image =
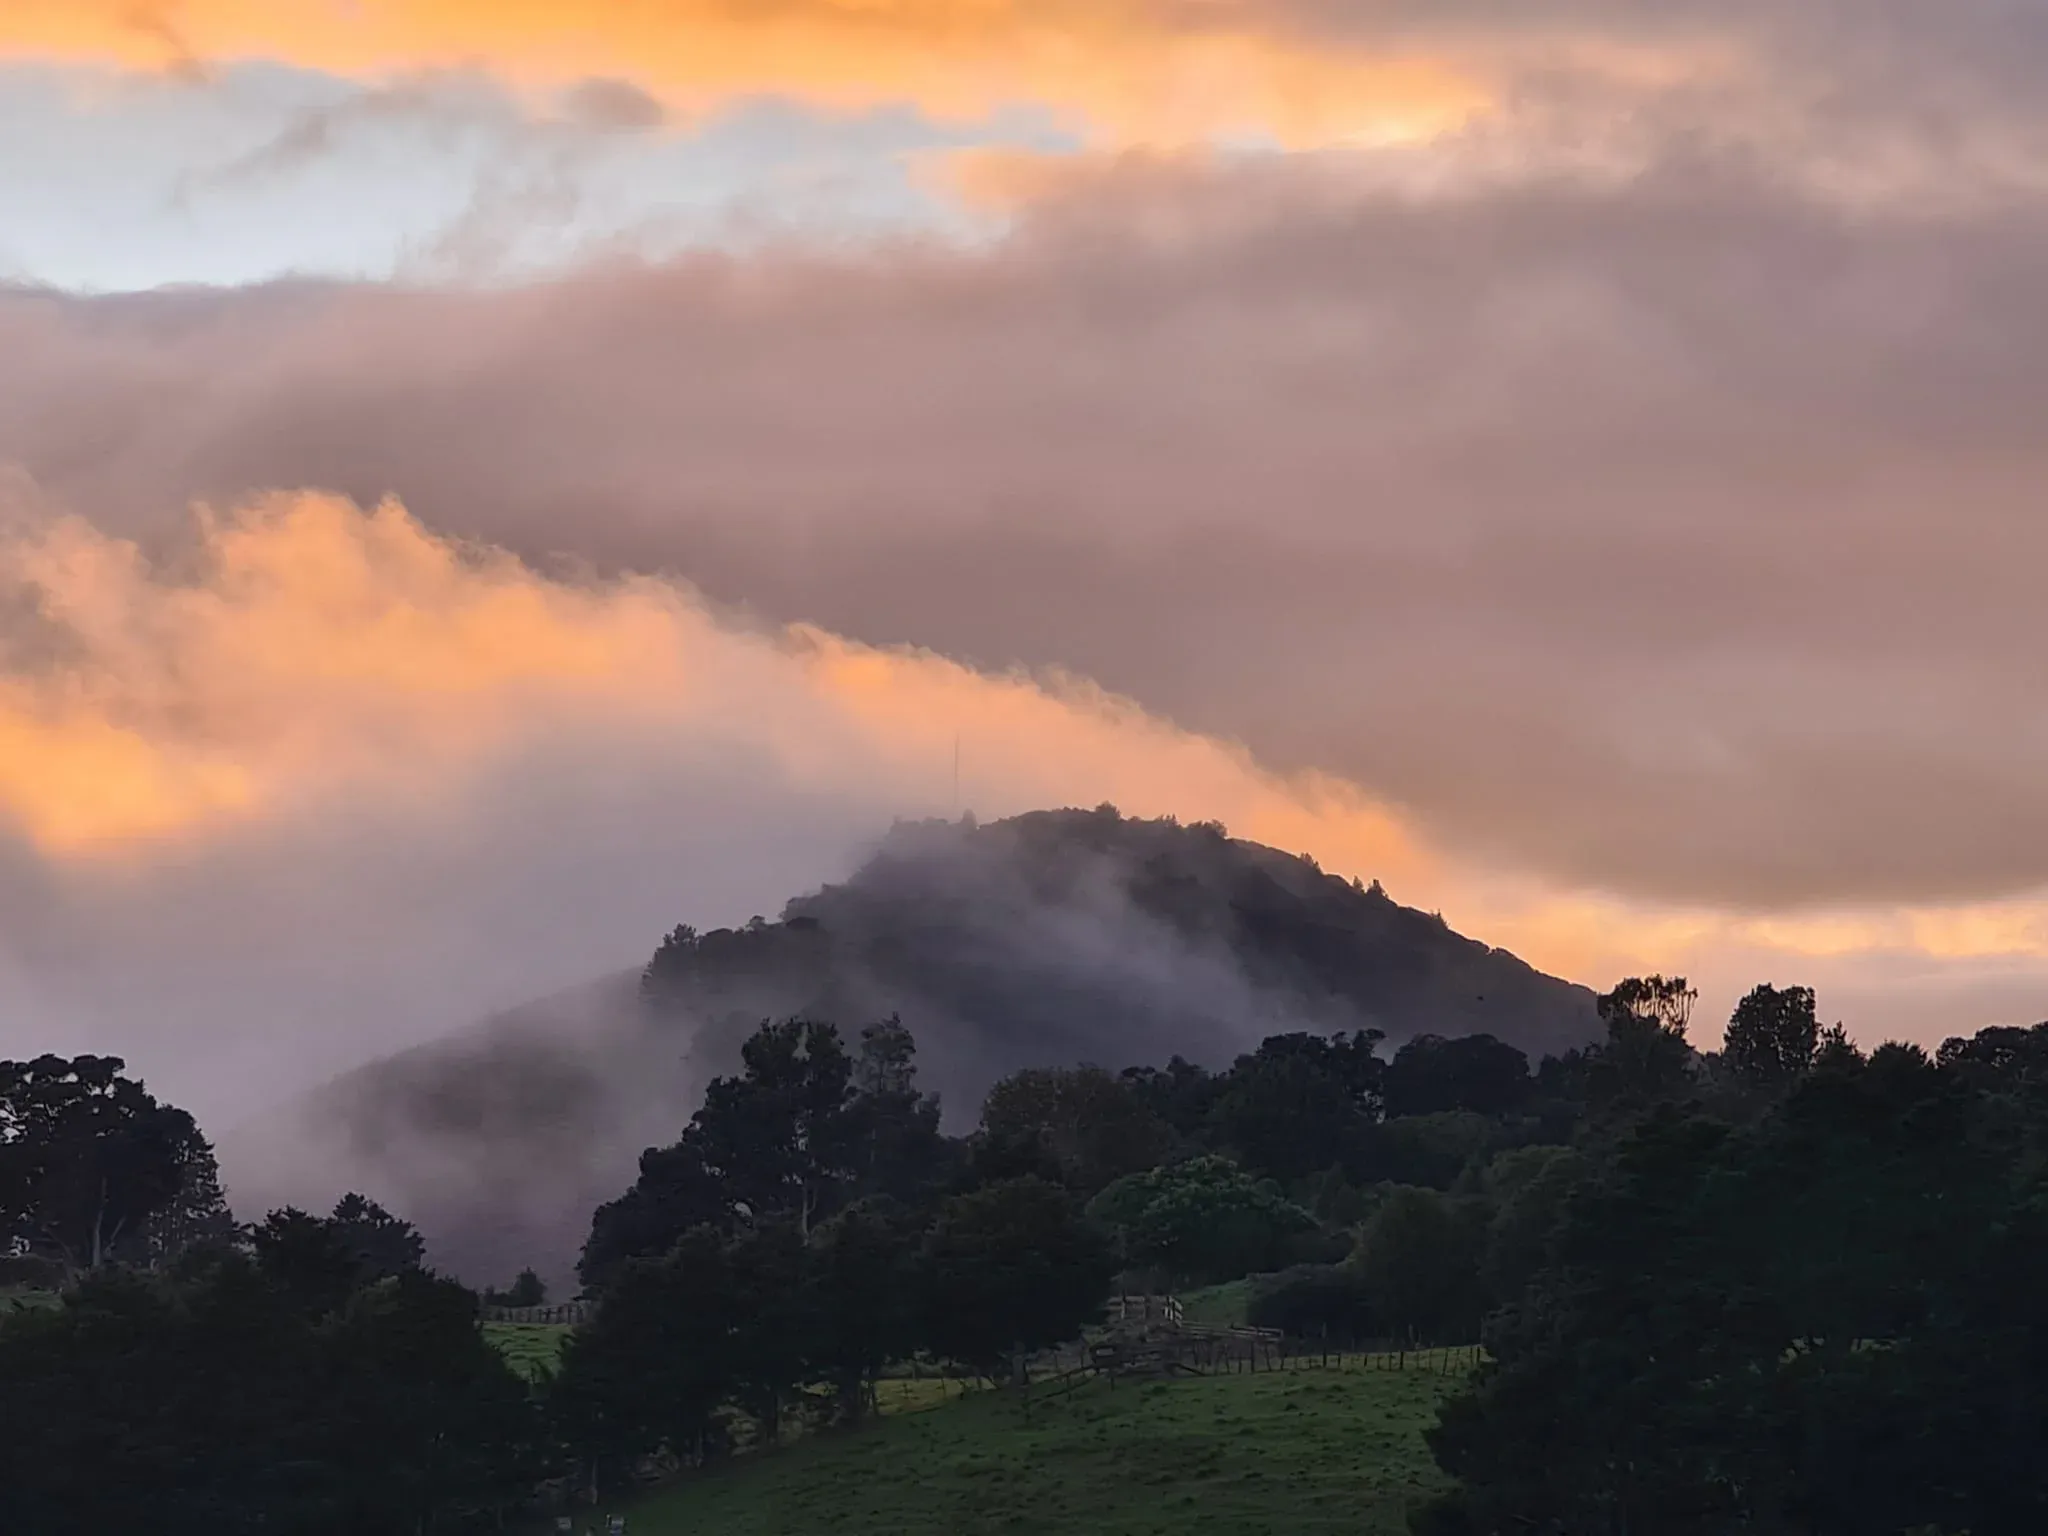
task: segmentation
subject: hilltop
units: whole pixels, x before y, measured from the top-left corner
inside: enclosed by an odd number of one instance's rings
[[[1383,890],[1325,873],[1310,859],[1228,836],[1220,826],[1125,818],[1109,808],[1034,812],[990,823],[900,823],[850,880],[788,902],[781,921],[701,935],[681,929],[649,965],[643,990],[656,1015],[708,1027],[697,1048],[722,1070],[738,1037],[763,1017],[800,1014],[849,1022],[899,1013],[920,1040],[926,1078],[970,1117],[991,1081],[1021,1067],[1089,1061],[1113,1068],[1177,1055],[1220,1066],[1270,1033],[1378,1028],[1395,1044],[1418,1034],[1492,1034],[1535,1058],[1586,1043],[1597,1031],[1593,994],[1451,929],[1439,917],[1397,904]]]
[[[941,1094],[952,1127],[971,1125],[989,1085],[1018,1068],[1090,1062],[1113,1068],[1182,1056],[1218,1068],[1272,1033],[1380,1028],[1392,1046],[1415,1035],[1489,1033],[1536,1057],[1584,1043],[1598,1031],[1593,996],[1363,885],[1321,871],[1312,860],[1227,836],[1219,826],[1126,818],[1107,808],[1039,812],[978,826],[971,821],[899,823],[846,881],[791,899],[778,919],[707,932],[678,928],[638,977],[615,976],[355,1071],[222,1145],[238,1198],[272,1199],[278,1172],[365,1187],[417,1216],[440,1264],[493,1283],[536,1261],[563,1279],[595,1205],[628,1183],[640,1148],[674,1140],[710,1076],[733,1069],[740,1040],[764,1018],[804,1015],[847,1027],[898,1014],[918,1038],[921,1082]]]

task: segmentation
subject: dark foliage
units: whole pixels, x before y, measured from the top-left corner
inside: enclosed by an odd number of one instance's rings
[[[1447,1409],[1432,1443],[1464,1491],[1417,1529],[1553,1533],[1715,1533],[1740,1529],[1850,1536],[1920,1530],[2007,1536],[2048,1529],[2048,1326],[2035,1298],[2048,1265],[2048,1111],[2037,1075],[2048,1028],[1951,1042],[1937,1063],[1912,1047],[1885,1046],[1863,1064],[1838,1051],[1753,1123],[1733,1125],[1672,1103],[1620,1132],[1576,1181],[1544,1264],[1487,1333],[1495,1361],[1472,1392]],[[1806,1003],[1794,999],[1794,1042],[1805,1037]]]
[[[417,1269],[347,1294],[332,1311],[309,1312],[300,1294],[255,1260],[227,1255],[180,1279],[114,1271],[80,1284],[57,1310],[19,1313],[0,1322],[0,1470],[9,1529],[79,1532],[83,1536],[234,1536],[256,1532],[303,1536],[493,1528],[528,1497],[546,1468],[537,1418],[525,1387],[478,1333],[473,1295]]]
[[[1029,1176],[948,1199],[925,1240],[920,1258],[924,1336],[933,1350],[993,1378],[1020,1354],[1071,1339],[1101,1312],[1114,1266],[1107,1242],[1082,1219],[1071,1197],[1059,1187]]]
[[[1247,1308],[1247,1322],[1256,1327],[1276,1328],[1292,1336],[1349,1342],[1373,1339],[1389,1331],[1375,1310],[1357,1267],[1337,1264],[1297,1265],[1259,1278],[1253,1287]]]
[[[1487,1034],[1454,1039],[1431,1035],[1416,1036],[1397,1051],[1383,1074],[1386,1115],[1396,1117],[1460,1110],[1500,1117],[1521,1108],[1533,1088],[1526,1054]]]
[[[848,1055],[834,1026],[799,1020],[763,1024],[744,1044],[740,1075],[715,1079],[677,1144],[644,1152],[635,1186],[596,1211],[579,1269],[587,1290],[602,1290],[627,1258],[661,1256],[686,1231],[703,1224],[730,1231],[787,1221],[803,1235],[851,1201],[871,1195],[917,1202],[929,1197],[951,1169],[952,1149],[939,1134],[939,1104],[915,1088],[914,1041],[896,1020],[866,1030],[858,1059]]]
[[[110,1262],[165,1262],[192,1245],[228,1238],[231,1232],[210,1146],[187,1113],[159,1102],[125,1072],[120,1058],[88,1056],[69,1059],[48,1055],[29,1061],[0,1061],[0,1251],[17,1250],[53,1261],[71,1273],[93,1271]]]

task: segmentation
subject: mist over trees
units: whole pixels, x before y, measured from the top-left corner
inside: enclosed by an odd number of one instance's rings
[[[1457,1487],[1413,1514],[1417,1536],[2021,1535],[2048,1528],[2048,1333],[2037,1298],[2048,1264],[2048,1025],[1864,1053],[1801,986],[1759,985],[1736,1006],[1718,1051],[1692,1040],[1695,994],[1681,977],[1627,979],[1595,1002],[1598,1035],[1540,1058],[1489,1032],[1279,1029],[1222,1063],[1025,1064],[992,1080],[971,1123],[949,1130],[913,1025],[891,1013],[849,1035],[815,1015],[758,1019],[680,1125],[588,1217],[580,1271],[584,1315],[553,1372],[517,1375],[478,1329],[485,1298],[430,1268],[426,1234],[378,1201],[350,1192],[322,1216],[285,1206],[244,1228],[228,1219],[206,1138],[109,1058],[0,1063],[0,1263],[59,1292],[54,1304],[0,1313],[0,1477],[10,1517],[84,1532],[283,1532],[295,1536],[496,1529],[560,1498],[622,1489],[875,1413],[879,1380],[905,1363],[1006,1384],[1030,1380],[1034,1356],[1095,1326],[1114,1288],[1165,1291],[1242,1280],[1249,1322],[1328,1344],[1486,1344],[1487,1361],[1443,1410],[1430,1447]],[[727,937],[677,934],[647,978],[712,944],[814,945],[800,920]],[[548,1289],[530,1266],[491,1305],[536,1305]]]
[[[990,1088],[1023,1069],[1070,1072],[1091,1061],[1113,1076],[1133,1067],[1170,1074],[1174,1057],[1212,1074],[1275,1035],[1315,1042],[1378,1031],[1388,1050],[1424,1033],[1455,1039],[1483,1032],[1532,1059],[1592,1042],[1601,1030],[1592,992],[1546,976],[1369,886],[1334,877],[1307,859],[1227,836],[1221,827],[1135,819],[1106,808],[1039,813],[1003,821],[900,824],[848,880],[791,901],[779,917],[713,931],[675,928],[641,972],[514,1013],[475,1033],[380,1062],[342,1079],[231,1149],[239,1164],[303,1160],[313,1145],[338,1177],[386,1196],[432,1231],[437,1262],[491,1284],[535,1262],[550,1282],[567,1281],[593,1206],[620,1193],[643,1147],[675,1141],[679,1102],[694,1104],[712,1077],[741,1070],[741,1049],[763,1019],[833,1020],[847,1026],[894,1017],[918,1039],[921,1088],[943,1103],[949,1133],[971,1131]],[[1148,1097],[1153,1113],[1186,1133],[1190,1107]],[[1246,1087],[1245,1136],[1265,1100]]]

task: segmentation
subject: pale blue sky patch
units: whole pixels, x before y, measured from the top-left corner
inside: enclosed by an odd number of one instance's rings
[[[247,65],[202,83],[0,67],[0,279],[94,292],[179,284],[240,284],[288,275],[494,280],[532,275],[599,251],[659,256],[690,245],[739,243],[769,235],[858,240],[910,231],[963,234],[973,226],[917,169],[922,158],[950,150],[991,146],[1057,152],[1080,146],[1046,117],[1019,111],[972,123],[937,123],[908,106],[836,118],[787,101],[746,102],[696,122],[674,122],[617,82],[595,82],[540,110],[480,76],[430,75],[371,87],[303,71]]]

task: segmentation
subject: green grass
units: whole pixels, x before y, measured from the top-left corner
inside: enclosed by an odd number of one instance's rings
[[[1187,1322],[1221,1326],[1240,1326],[1245,1325],[1253,1281],[1247,1278],[1179,1293]]]
[[[631,1536],[799,1536],[830,1532],[854,1536],[1374,1536],[1400,1536],[1410,1504],[1443,1486],[1421,1437],[1453,1380],[1420,1372],[1302,1370],[1110,1386],[1094,1381],[1061,1402],[1038,1401],[1026,1413],[1009,1393],[981,1392],[924,1412],[902,1414],[854,1431],[826,1434],[695,1476],[627,1507]],[[578,1530],[592,1514],[578,1510]]]
[[[61,1299],[57,1292],[25,1287],[0,1287],[0,1316],[18,1308],[28,1309],[55,1308],[61,1304]]]
[[[568,1325],[484,1322],[482,1326],[485,1338],[502,1352],[513,1369],[531,1380],[536,1380],[555,1369],[572,1330]]]

